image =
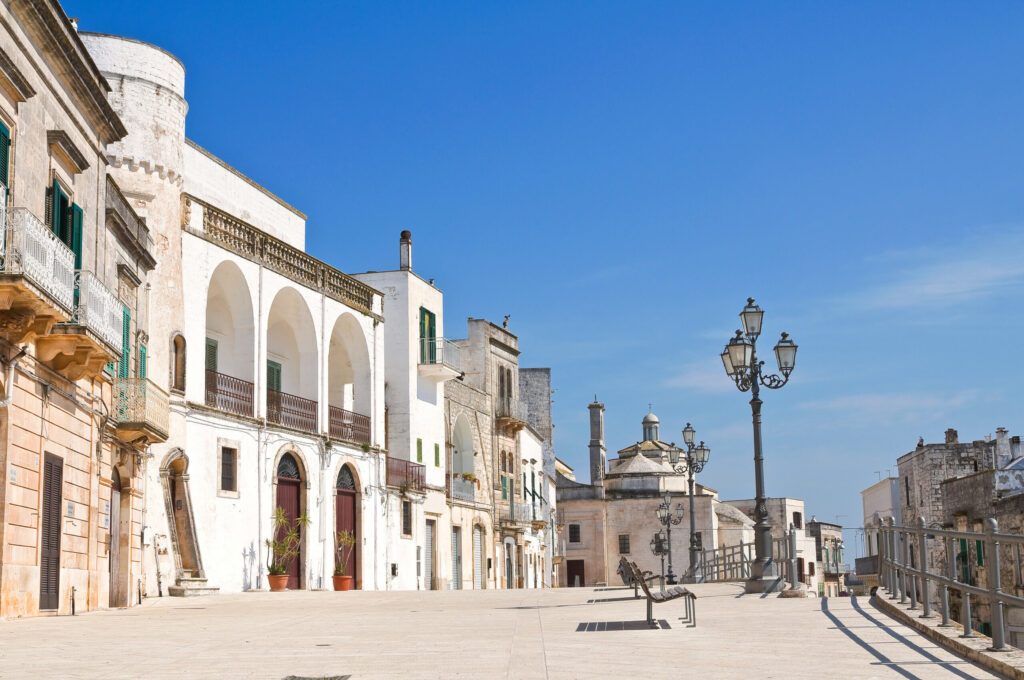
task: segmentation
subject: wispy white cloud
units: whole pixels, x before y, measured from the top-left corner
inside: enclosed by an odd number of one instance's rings
[[[1014,254],[1024,252],[1024,228],[1000,232],[986,231],[975,234],[952,247],[934,248],[928,247],[910,251],[884,253],[871,261],[873,265],[887,268],[887,280],[845,297],[843,301],[864,309],[891,310],[915,307],[950,307],[1024,288],[1024,269]]]
[[[674,375],[666,379],[664,383],[666,387],[681,388],[704,393],[724,393],[735,391],[735,386],[726,375],[718,357],[713,358],[715,359],[696,362],[687,365]]]
[[[912,422],[943,417],[978,401],[983,392],[977,389],[965,389],[951,394],[937,394],[930,392],[896,392],[851,394],[799,404],[798,408],[805,411],[819,412],[832,418],[834,414],[841,414],[843,420],[850,422],[873,422],[877,423]]]

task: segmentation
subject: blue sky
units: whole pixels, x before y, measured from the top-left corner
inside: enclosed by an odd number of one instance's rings
[[[188,135],[309,214],[308,251],[348,272],[394,267],[400,229],[414,232],[415,268],[446,291],[446,334],[460,336],[466,316],[510,319],[523,350],[522,365],[553,367],[557,453],[586,476],[586,405],[596,394],[607,406],[608,448],[616,451],[637,439],[648,401],[663,421],[662,439],[678,441],[684,422],[692,421],[713,452],[703,480],[727,498],[753,496],[749,407],[721,371],[718,355],[748,294],[766,308],[765,356],[782,329],[800,344],[796,373],[787,388],[765,395],[766,484],[769,494],[805,498],[808,514],[856,527],[861,519],[859,494],[923,436],[934,442],[951,426],[965,439],[980,439],[1001,425],[1021,434],[1020,369],[1012,352],[1024,326],[1018,307],[1024,287],[1024,80],[1021,3],[481,3],[175,3],[68,0],[64,6],[84,30],[121,34],[156,43],[180,57],[187,67]]]

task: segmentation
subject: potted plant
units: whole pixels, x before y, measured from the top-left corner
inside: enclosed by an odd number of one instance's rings
[[[461,475],[463,480],[467,482],[472,482],[476,483],[477,479],[474,473],[470,472],[462,472]]]
[[[302,528],[310,523],[307,516],[303,514],[290,522],[285,509],[279,506],[275,509],[272,519],[272,539],[265,540],[268,550],[268,578],[272,592],[278,592],[287,590],[288,576],[288,564],[300,554],[302,538]]]
[[[347,569],[348,559],[352,554],[356,540],[354,533],[350,531],[341,531],[336,533],[335,564],[335,568],[333,578],[333,586],[335,591],[345,591],[352,590],[353,586],[353,577],[347,574]]]

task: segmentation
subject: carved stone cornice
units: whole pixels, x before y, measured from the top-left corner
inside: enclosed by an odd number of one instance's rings
[[[81,173],[89,167],[89,163],[87,159],[74,144],[67,133],[62,130],[56,129],[47,131],[47,143],[52,153],[55,151],[66,159],[75,173]]]
[[[8,88],[12,93],[16,95],[15,99],[19,102],[23,102],[35,95],[35,91],[27,81],[24,76],[7,54],[0,49],[0,74],[7,82]]]

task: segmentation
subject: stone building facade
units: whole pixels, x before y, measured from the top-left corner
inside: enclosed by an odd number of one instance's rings
[[[0,4],[0,360],[3,365],[3,398],[0,402],[0,617],[33,615],[44,612],[66,613],[138,603],[142,570],[144,468],[149,445],[167,437],[167,396],[148,380],[149,314],[149,276],[156,262],[148,230],[110,176],[104,149],[124,137],[127,129],[107,99],[110,89],[71,22],[55,2],[23,1]]]

